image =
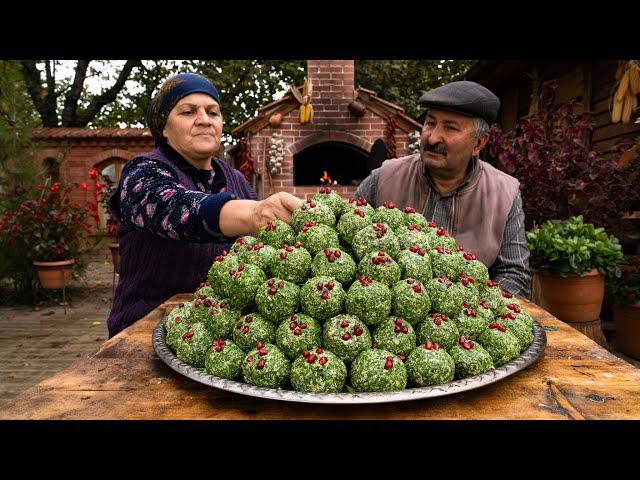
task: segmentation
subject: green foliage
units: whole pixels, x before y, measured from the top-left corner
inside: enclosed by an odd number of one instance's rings
[[[418,103],[418,99],[423,91],[427,91],[450,82],[457,80],[469,69],[473,62],[469,60],[356,60],[355,65],[355,87],[363,87],[375,91],[379,97],[394,103],[404,108],[407,115],[416,119],[424,112]]]
[[[538,228],[526,233],[527,246],[531,254],[530,263],[532,269],[548,272],[553,275],[567,276],[572,275],[581,275],[595,268],[605,275],[620,275],[618,264],[623,260],[623,256],[620,244],[615,236],[607,235],[603,228],[596,228],[591,224],[585,224],[581,215],[565,221],[549,220]]]
[[[607,294],[611,299],[612,297],[614,304],[629,305],[640,302],[640,270],[625,272],[619,277],[615,277],[607,278],[606,286],[607,288]]]

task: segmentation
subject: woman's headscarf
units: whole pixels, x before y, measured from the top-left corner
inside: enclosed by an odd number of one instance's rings
[[[167,121],[169,114],[179,100],[188,95],[194,93],[202,93],[210,95],[220,106],[221,104],[218,92],[209,79],[197,74],[184,73],[174,75],[168,78],[161,87],[158,93],[151,101],[147,112],[147,124],[151,131],[157,145],[167,142],[162,133]]]

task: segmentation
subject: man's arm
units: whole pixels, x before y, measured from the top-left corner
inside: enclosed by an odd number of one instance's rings
[[[518,192],[508,216],[501,246],[498,256],[489,270],[490,278],[499,283],[501,289],[515,295],[519,295],[531,299],[531,273],[529,267],[529,252],[526,246],[524,221],[525,219],[520,192]]]
[[[380,174],[380,168],[372,170],[372,171],[359,185],[357,190],[352,198],[354,200],[362,197],[374,208],[376,208],[377,187]]]

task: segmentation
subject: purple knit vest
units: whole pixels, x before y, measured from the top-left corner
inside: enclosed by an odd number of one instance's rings
[[[135,229],[119,222],[117,233],[120,254],[119,279],[108,321],[109,338],[143,317],[176,293],[193,293],[200,284],[206,280],[206,275],[215,257],[224,249],[229,249],[230,243],[195,243],[158,237],[147,231]],[[233,169],[215,157],[215,162],[221,167],[226,181],[226,189],[240,199],[257,199],[256,194],[240,172]],[[191,190],[198,190],[193,180],[157,149],[138,156],[162,162],[178,175],[180,185]],[[113,195],[119,195],[119,187]]]

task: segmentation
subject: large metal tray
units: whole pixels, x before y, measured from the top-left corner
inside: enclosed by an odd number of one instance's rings
[[[546,346],[546,333],[538,323],[534,321],[534,341],[519,357],[499,368],[483,374],[431,387],[409,388],[400,391],[388,392],[342,393],[303,393],[291,390],[275,389],[253,386],[242,382],[223,379],[212,375],[179,360],[166,344],[162,318],[154,330],[152,336],[152,344],[158,356],[172,369],[193,380],[219,389],[244,395],[283,401],[325,404],[365,404],[398,402],[445,396],[475,389],[494,383],[512,375],[534,363],[542,354]]]

